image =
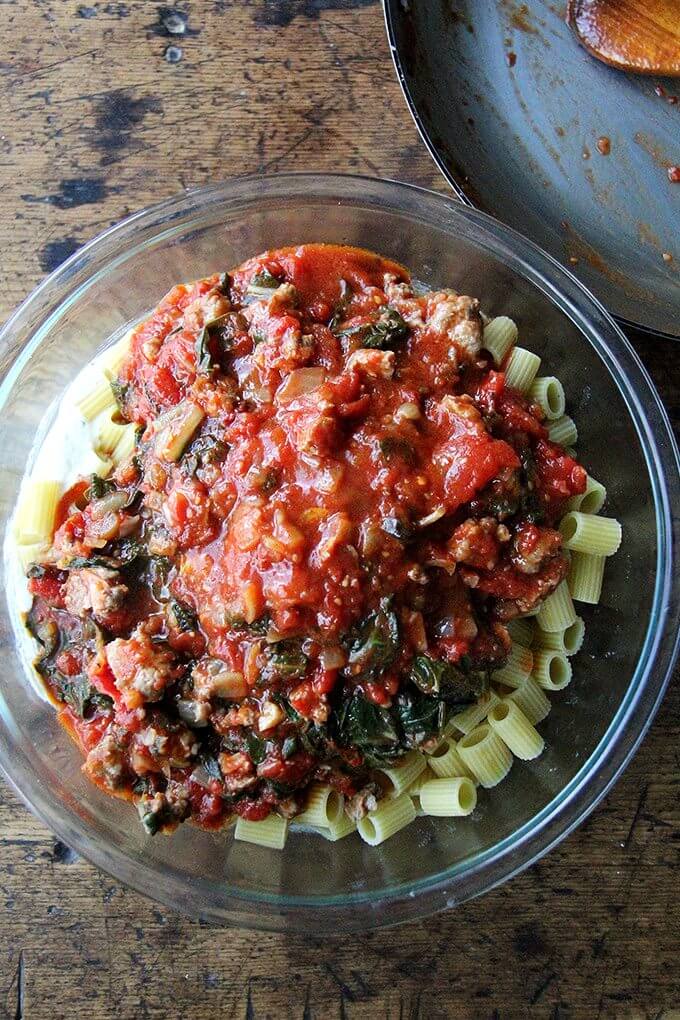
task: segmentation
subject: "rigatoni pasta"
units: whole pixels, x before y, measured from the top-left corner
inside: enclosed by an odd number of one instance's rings
[[[525,679],[520,686],[508,693],[502,700],[515,703],[534,726],[544,720],[550,712],[551,703],[545,692],[532,676]]]
[[[502,739],[491,727],[488,723],[484,723],[465,735],[458,744],[458,753],[483,787],[492,788],[502,781],[511,769],[513,761],[512,753]]]
[[[529,720],[515,702],[504,700],[493,708],[489,714],[488,719],[489,724],[508,747],[514,756],[522,760],[530,760],[539,756],[543,751],[545,745],[543,739]]]
[[[474,810],[477,803],[477,793],[474,782],[467,777],[436,778],[424,784],[420,791],[420,804],[424,814],[439,817],[460,817],[470,815]]]
[[[513,387],[523,393],[527,393],[538,371],[541,361],[540,357],[532,352],[520,347],[514,347],[505,366],[505,377],[506,385]]]
[[[377,846],[403,828],[412,823],[416,816],[414,806],[410,797],[405,793],[394,799],[386,799],[381,801],[376,809],[367,813],[357,824],[357,830],[362,840],[372,846]]]
[[[573,552],[568,575],[568,584],[572,597],[578,601],[593,605],[599,602],[601,595],[606,559],[605,555],[592,555],[587,553]]]
[[[368,846],[377,846],[420,816],[462,818],[475,810],[478,790],[501,783],[517,758],[528,762],[542,753],[545,738],[536,728],[550,714],[550,695],[566,687],[585,632],[571,599],[597,600],[605,561],[621,540],[619,522],[598,515],[607,493],[565,447],[578,439],[559,379],[539,373],[541,357],[518,344],[518,326],[506,316],[480,320],[476,301],[448,290],[416,294],[399,267],[344,250],[342,279],[334,276],[332,252],[303,244],[294,258],[323,279],[323,303],[298,290],[285,251],[260,256],[231,273],[175,288],[151,317],[100,356],[71,387],[68,405],[73,434],[93,446],[82,466],[88,477],[44,481],[44,459],[15,520],[21,565],[29,572],[33,619],[55,627],[57,649],[64,621],[97,632],[96,646],[79,649],[86,683],[54,678],[52,653],[45,651],[38,664],[51,697],[103,733],[117,731],[112,745],[93,746],[83,770],[101,781],[103,770],[126,777],[121,792],[136,803],[147,832],[170,831],[187,818],[213,828],[238,815],[233,838],[273,850],[314,833],[333,843],[356,833]],[[323,342],[334,349],[332,358],[318,347],[319,309],[328,307]],[[149,753],[158,765],[149,784],[143,761]],[[140,729],[130,734],[130,717],[139,708]]]
[[[536,377],[528,390],[528,397],[540,406],[547,420],[556,420],[564,414],[565,408],[565,396],[564,389],[559,379],[553,376]]]
[[[260,821],[252,821],[239,817],[234,827],[234,839],[272,849],[282,850],[286,842],[288,830],[288,822],[277,814],[272,813],[266,818]]]
[[[577,511],[570,511],[562,519],[559,527],[566,548],[572,551],[600,556],[609,556],[614,554],[618,549],[621,543],[622,531],[620,523],[615,519],[587,514]]]
[[[518,330],[514,321],[506,316],[497,316],[489,321],[485,326],[483,332],[483,347],[491,353],[496,365],[500,366],[515,343],[518,336]]]
[[[47,543],[51,540],[58,501],[61,493],[61,482],[50,480],[36,480],[30,482],[25,488],[16,520],[15,531],[19,544],[26,544]]]

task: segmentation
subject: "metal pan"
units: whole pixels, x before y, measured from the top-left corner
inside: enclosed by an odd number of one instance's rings
[[[513,0],[384,0],[387,30],[398,76],[415,122],[435,161],[461,199],[488,211],[532,239],[570,268],[621,321],[654,332],[680,338],[680,184],[670,181],[668,168],[680,164],[680,82],[630,75],[605,66],[587,54],[564,21],[564,4],[542,0],[521,4]]]

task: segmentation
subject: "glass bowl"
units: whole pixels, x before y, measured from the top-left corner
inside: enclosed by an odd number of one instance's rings
[[[3,577],[0,628],[4,665],[0,690],[0,762],[9,780],[28,804],[70,847],[122,881],[167,906],[212,921],[264,928],[333,933],[370,928],[432,913],[484,892],[533,862],[577,825],[602,797],[633,755],[662,697],[676,654],[679,576],[672,562],[680,524],[671,511],[680,505],[677,451],[663,408],[636,354],[601,305],[563,268],[527,240],[485,215],[438,195],[397,183],[356,177],[305,174],[237,180],[186,193],[133,216],[89,243],[40,285],[5,326],[0,339],[0,506],[5,534],[38,427],[75,374],[122,326],[145,315],[173,284],[223,270],[266,248],[315,240],[368,246],[408,266],[417,280],[432,287],[447,286],[481,297],[486,312],[515,316],[525,342],[564,383],[580,433],[580,451],[593,475],[608,484],[610,512],[622,520],[625,538],[620,553],[609,562],[601,605],[583,610],[588,632],[571,687],[554,697],[553,710],[542,728],[548,748],[537,762],[516,764],[507,780],[481,797],[479,809],[469,820],[421,819],[375,850],[353,836],[337,843],[293,833],[282,853],[234,841],[230,832],[208,833],[187,825],[170,837],[146,837],[132,807],[102,794],[81,775],[81,756],[30,682],[30,669],[17,638],[18,608]]]

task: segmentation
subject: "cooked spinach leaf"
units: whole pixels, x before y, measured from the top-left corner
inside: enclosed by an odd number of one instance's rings
[[[358,690],[348,697],[341,705],[335,717],[336,734],[339,744],[347,746],[357,746],[368,764],[380,764],[402,753],[400,736],[391,712],[367,700]]]
[[[256,735],[251,731],[248,731],[245,736],[244,741],[247,752],[255,765],[260,764],[265,758],[267,754],[267,742]]]
[[[246,289],[247,295],[259,298],[270,297],[272,291],[276,289],[280,286],[282,281],[278,279],[266,270],[262,270],[254,275],[251,279]]]
[[[98,710],[110,710],[113,706],[113,700],[100,692],[90,684],[86,677],[82,676],[71,678],[64,677],[60,674],[54,674],[59,693],[65,703],[81,718],[88,718]]]
[[[408,689],[397,696],[393,708],[394,714],[404,734],[404,743],[410,747],[418,746],[428,739],[441,733],[445,725],[448,713],[445,702],[436,697],[428,695],[412,689]]]
[[[350,286],[345,279],[340,279],[340,297],[335,307],[333,315],[329,323],[329,329],[335,333],[346,316],[348,308],[352,295],[352,291]]]
[[[101,498],[111,492],[116,490],[116,484],[110,480],[103,478],[93,473],[90,477],[90,485],[85,491],[84,495],[88,502]]]
[[[171,599],[168,605],[169,614],[177,629],[183,632],[195,632],[198,627],[198,623],[196,615],[192,608],[175,599]]]
[[[308,659],[302,650],[301,642],[296,639],[287,639],[266,646],[264,653],[266,661],[261,673],[260,680],[264,683],[274,680],[281,680],[290,681],[303,679],[307,671]]]
[[[408,325],[397,310],[388,306],[383,306],[378,310],[377,318],[366,323],[359,323],[336,333],[338,337],[355,339],[362,348],[386,349],[391,348],[407,338],[410,332]]]
[[[129,385],[120,383],[116,380],[112,380],[110,384],[118,409],[123,416],[126,412],[126,401],[129,390]]]
[[[399,645],[400,635],[398,618],[392,607],[392,598],[386,597],[381,600],[379,609],[371,614],[358,624],[351,633],[348,640],[349,662],[353,668],[352,675],[355,679],[375,680],[389,668],[395,660]]]
[[[473,670],[460,663],[455,665],[443,660],[433,659],[423,654],[414,658],[410,668],[410,678],[414,685],[423,693],[436,696],[452,705],[464,706],[473,702],[488,688],[488,674],[482,670]]]

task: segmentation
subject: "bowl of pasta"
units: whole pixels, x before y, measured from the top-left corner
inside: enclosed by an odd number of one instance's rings
[[[99,867],[163,904],[216,922],[305,931],[360,930],[424,915],[476,896],[530,864],[578,825],[614,782],[641,741],[664,692],[676,654],[678,606],[673,509],[680,495],[677,450],[663,408],[634,352],[607,313],[568,272],[529,242],[480,212],[407,185],[358,177],[299,175],[239,180],[182,194],[129,218],[85,246],[36,289],[3,329],[0,443],[3,555],[2,641],[7,663],[0,689],[0,765],[25,801],[64,841]]]

